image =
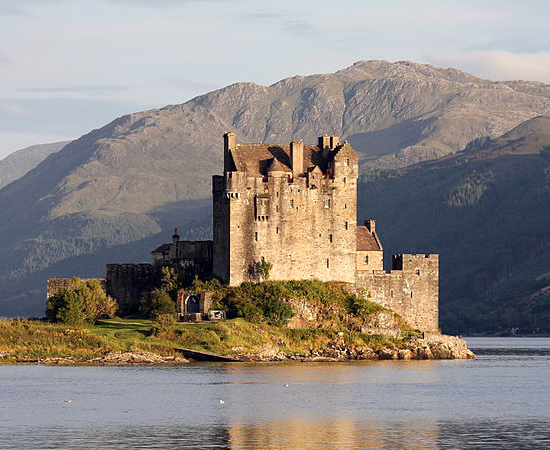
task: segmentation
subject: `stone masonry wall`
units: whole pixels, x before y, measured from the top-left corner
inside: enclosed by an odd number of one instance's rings
[[[140,301],[144,293],[148,292],[158,285],[161,275],[161,267],[150,264],[107,264],[106,275],[106,283],[107,293],[116,300],[119,306],[117,314],[122,315],[126,315],[136,311]]]
[[[389,272],[381,270],[365,271],[358,271],[356,288],[368,295],[370,300],[374,301],[394,310],[412,327],[425,331],[437,332],[439,327],[438,319],[439,279],[439,255],[418,255],[404,254],[402,255],[394,255],[393,264],[393,269]]]
[[[336,161],[333,176],[316,179],[314,184],[306,175],[294,176],[289,172],[272,172],[266,177],[248,177],[242,172],[227,172],[224,177],[213,177],[214,215],[214,274],[233,285],[256,279],[250,271],[254,264],[264,259],[273,265],[270,275],[271,279],[317,279],[325,281],[336,280],[350,282],[355,281],[356,259],[356,210],[357,162],[345,166]]]

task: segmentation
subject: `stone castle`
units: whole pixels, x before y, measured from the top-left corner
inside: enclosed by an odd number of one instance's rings
[[[383,266],[383,248],[377,233],[374,220],[366,220],[363,227],[357,225],[357,200],[358,156],[348,142],[341,143],[337,136],[321,136],[315,146],[295,140],[288,145],[270,144],[238,144],[234,133],[225,133],[224,138],[224,174],[213,176],[213,241],[180,241],[176,228],[171,244],[164,244],[152,252],[152,264],[107,264],[106,289],[118,301],[121,312],[130,311],[139,301],[143,292],[157,280],[163,265],[178,263],[194,274],[205,276],[212,274],[231,285],[237,285],[245,281],[259,281],[261,277],[257,267],[264,261],[270,264],[270,280],[309,279],[347,282],[354,291],[396,311],[413,327],[425,331],[438,332],[439,255],[400,254],[392,256],[392,270],[386,271]]]

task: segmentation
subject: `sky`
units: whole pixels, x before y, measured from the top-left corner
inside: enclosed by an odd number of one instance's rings
[[[172,104],[180,104],[196,96],[236,82],[247,81],[268,85],[290,76],[335,72],[361,60],[411,61],[461,69],[478,76],[495,80],[524,79],[550,83],[550,2],[546,0],[173,0],[0,0],[0,159],[14,151],[30,145],[74,139],[125,114]]]

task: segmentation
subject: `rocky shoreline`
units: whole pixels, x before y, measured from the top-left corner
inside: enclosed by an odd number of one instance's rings
[[[433,360],[474,359],[476,355],[467,348],[465,340],[457,337],[438,334],[426,334],[421,338],[414,338],[407,342],[404,348],[388,348],[376,349],[348,346],[342,337],[332,341],[322,350],[312,350],[304,354],[287,355],[276,344],[269,344],[263,347],[259,352],[239,353],[232,356],[237,360],[243,362],[264,362],[287,361],[318,362],[331,362],[361,360]],[[162,356],[149,352],[129,352],[113,351],[97,357],[89,358],[63,357],[47,357],[38,359],[25,357],[18,357],[7,352],[0,352],[0,359],[7,363],[36,363],[50,365],[173,365],[189,363],[190,360],[181,356]]]
[[[312,349],[308,354],[287,355],[275,345],[271,344],[264,347],[259,353],[243,353],[234,356],[242,361],[284,361],[291,360],[307,362],[330,362],[360,360],[441,360],[464,359],[476,359],[475,354],[467,348],[466,341],[458,337],[433,333],[429,334],[425,333],[423,338],[415,338],[408,342],[404,348],[400,349],[388,347],[376,350],[369,348],[349,347],[342,338],[331,341],[327,347],[321,351]]]

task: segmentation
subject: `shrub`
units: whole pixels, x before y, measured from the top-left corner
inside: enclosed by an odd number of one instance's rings
[[[162,333],[168,333],[173,331],[175,327],[176,321],[174,314],[160,314],[154,319],[152,327],[151,326],[151,331],[153,335],[157,336]]]
[[[153,320],[162,315],[170,315],[175,316],[176,312],[175,303],[170,296],[165,290],[156,288],[143,298],[140,303],[140,311]]]
[[[97,280],[90,280],[85,282],[75,277],[70,280],[68,287],[62,288],[47,301],[46,314],[47,319],[53,322],[58,322],[72,324],[92,323],[100,317],[110,317],[114,314],[118,306],[113,298],[107,295]]]

